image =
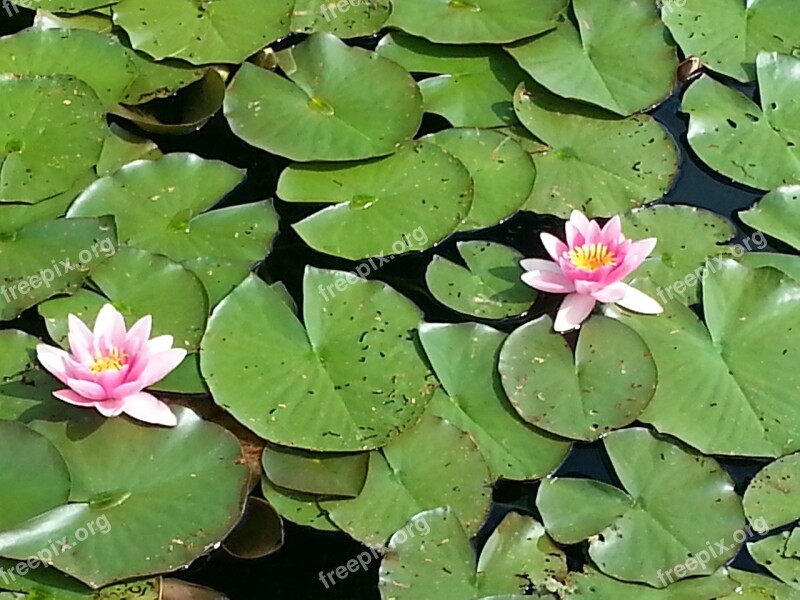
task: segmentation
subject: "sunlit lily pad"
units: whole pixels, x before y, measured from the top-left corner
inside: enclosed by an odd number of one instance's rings
[[[684,96],[682,110],[690,115],[688,140],[693,150],[712,169],[738,182],[760,189],[772,189],[787,184],[800,182],[800,107],[795,100],[800,90],[800,59],[773,53],[760,53],[757,62],[761,107],[739,92],[705,75],[691,85]]]
[[[0,555],[15,559],[24,559],[49,546],[52,541],[66,536],[66,545],[51,560],[55,567],[94,587],[99,587],[115,581],[176,570],[209,550],[231,530],[241,515],[247,491],[248,470],[241,462],[241,450],[236,439],[221,427],[203,421],[189,409],[173,408],[179,417],[179,424],[173,429],[142,427],[123,418],[109,419],[78,409],[69,421],[36,422],[30,426],[53,443],[64,458],[72,476],[70,502],[27,522],[20,527],[0,533]],[[13,492],[11,488],[4,487],[0,494]]]
[[[422,97],[416,84],[407,71],[395,63],[364,49],[349,47],[331,34],[314,34],[302,43],[279,54],[281,68],[289,79],[251,64],[244,64],[229,89],[225,102],[225,114],[235,134],[256,147],[299,161],[324,160],[354,160],[390,154],[401,144],[411,139],[416,132],[422,117]]]
[[[80,13],[94,9],[107,6],[119,0],[36,0],[36,8],[52,12],[76,13]]]
[[[551,472],[563,461],[570,449],[570,444],[549,435],[523,422],[518,416],[502,392],[496,366],[500,349],[507,336],[487,326],[474,323],[460,324],[425,324],[420,329],[421,341],[437,376],[447,393],[434,395],[429,411],[447,420],[459,428],[470,433],[490,467],[493,477],[517,480],[531,480],[540,478]]]
[[[514,91],[521,82],[529,80],[529,76],[500,48],[481,45],[457,45],[439,44],[393,31],[380,40],[376,50],[378,54],[396,62],[411,72],[436,75],[422,80],[418,83],[423,96],[425,111],[443,116],[456,127],[494,127],[519,123],[513,108]]]
[[[555,17],[566,8],[566,0],[540,0],[533,4],[525,0],[401,0],[393,3],[393,11],[388,24],[405,32],[423,37],[434,42],[457,44],[474,43],[506,43],[547,31],[555,26]]]
[[[382,561],[379,584],[383,600],[429,600],[433,598],[444,600],[474,600],[479,599],[528,597],[537,589],[544,592],[547,583],[565,578],[567,573],[565,557],[562,552],[547,536],[542,525],[532,518],[514,513],[508,514],[495,530],[485,545],[477,562],[467,534],[461,526],[454,511],[447,507],[419,513],[405,530],[398,531],[389,544],[390,551]],[[429,531],[423,535],[418,529]]]
[[[328,454],[317,454],[277,447],[269,446],[264,451],[262,460],[267,479],[275,485],[287,489],[309,494],[332,496],[346,496],[355,497],[361,492],[366,479],[369,460],[368,452],[350,455]]]
[[[568,590],[563,598],[578,600],[667,600],[716,600],[734,593],[738,584],[728,577],[722,569],[710,576],[700,577],[677,581],[666,588],[658,589],[639,584],[626,583],[604,575],[592,568],[588,568],[584,573],[570,573],[568,580]],[[761,596],[758,600],[767,600],[767,597]],[[739,598],[738,595],[730,598]]]
[[[662,8],[662,19],[686,55],[696,56],[713,70],[744,82],[755,79],[755,62],[759,51],[772,51],[790,53],[800,46],[800,15],[793,0],[760,0],[756,2],[742,2],[738,0],[713,0],[704,2],[671,2]]]
[[[12,75],[0,75],[0,103],[4,115],[0,122],[0,202],[20,202],[35,203],[67,190],[96,163],[101,151],[106,128],[102,103],[92,89],[81,81],[65,76],[43,77],[24,77]]]
[[[342,39],[373,35],[381,29],[391,13],[392,6],[390,0],[349,0],[341,4],[336,0],[296,0],[291,25],[292,32],[307,33],[325,32],[333,34]]]
[[[98,181],[82,193],[69,210],[68,216],[114,215],[120,243],[165,255],[176,261],[210,257],[248,261],[253,264],[263,259],[277,230],[277,216],[269,201],[207,211],[245,179],[242,171],[226,163],[206,160],[192,154],[175,153],[153,161],[138,161],[125,166],[114,174]]]
[[[332,297],[321,293],[344,273],[307,268],[304,284],[304,328],[278,291],[251,275],[218,305],[211,316],[201,352],[201,367],[216,402],[258,435],[277,444],[321,451],[355,451],[383,446],[419,419],[432,392],[427,368],[416,347],[415,331],[420,321],[420,313],[412,303],[381,282],[366,282],[351,275],[354,281]]]
[[[460,161],[434,144],[426,142],[417,142],[406,146],[392,156],[374,161],[338,165],[324,164],[292,165],[282,173],[278,183],[277,196],[288,202],[337,203],[306,218],[293,226],[306,243],[314,249],[345,258],[355,259],[422,251],[434,245],[455,231],[467,216],[472,200],[472,183],[468,171]]]
[[[112,123],[106,136],[101,155],[95,168],[98,177],[111,175],[127,164],[136,160],[154,160],[164,156],[154,142],[136,136],[125,130],[116,124]]]
[[[800,381],[800,372],[794,368],[800,354],[800,339],[792,332],[800,326],[800,304],[786,300],[800,296],[800,283],[774,269],[749,269],[731,260],[726,261],[707,270],[703,283],[703,303],[707,329],[693,312],[673,299],[664,303],[665,313],[656,317],[637,316],[607,305],[606,312],[635,329],[647,342],[657,366],[659,383],[653,400],[641,417],[642,421],[653,424],[659,431],[672,434],[706,454],[777,457],[800,449],[797,431],[800,426],[800,415],[795,398]],[[652,293],[654,286],[645,286],[643,290]]]
[[[467,267],[463,267],[440,256],[435,255],[426,272],[426,282],[433,296],[444,305],[458,312],[483,319],[501,319],[521,315],[529,309],[537,297],[537,292],[522,282],[520,278],[524,271],[519,263],[523,256],[513,248],[491,242],[469,241],[457,243],[458,250]]]
[[[537,504],[548,532],[557,542],[572,543],[582,538],[589,538],[589,556],[604,573],[620,580],[645,583],[660,589],[671,581],[664,572],[669,571],[675,581],[688,576],[709,575],[724,564],[736,553],[740,544],[733,541],[733,534],[743,528],[744,518],[741,503],[729,476],[713,459],[701,456],[654,436],[648,429],[632,428],[610,433],[604,439],[604,444],[620,482],[627,492],[593,480],[556,478],[545,480],[539,490]],[[722,540],[725,550],[715,548],[715,554],[701,565],[695,560],[695,568],[673,573],[674,565],[682,565],[702,551],[709,555],[708,545]],[[692,506],[691,511],[676,511],[675,506]]]
[[[621,10],[617,0],[573,0],[572,5],[578,27],[565,18],[555,29],[541,36],[507,47],[508,51],[530,75],[557,95],[593,103],[621,115],[629,115],[651,107],[669,95],[672,89],[677,61],[675,49],[668,41],[652,0],[630,0]]]
[[[253,3],[248,0],[226,0],[222,2],[187,2],[183,0],[126,0],[113,6],[114,22],[128,33],[134,48],[143,51],[157,59],[174,58],[183,59],[195,65],[213,63],[239,63],[265,46],[288,33],[293,0],[273,0]]]
[[[368,546],[383,547],[394,532],[400,529],[415,515],[434,506],[451,506],[469,537],[476,534],[487,516],[491,497],[491,478],[488,467],[475,443],[467,432],[461,431],[447,421],[427,414],[419,424],[382,450],[372,453],[366,482],[359,496],[353,499],[321,501],[320,506],[329,513],[329,518],[344,531]]]
[[[540,428],[563,437],[592,442],[606,432],[626,426],[636,420],[651,400],[656,388],[656,367],[646,344],[636,332],[620,323],[599,316],[589,319],[582,327],[574,356],[564,337],[552,331],[552,321],[548,315],[517,328],[507,339],[500,354],[498,367],[504,389],[515,408],[526,421]]]
[[[661,126],[649,115],[639,115],[623,119],[615,117],[610,113],[558,98],[538,87],[526,89],[520,86],[515,95],[515,110],[523,125],[550,148],[546,151],[532,156],[537,172],[534,188],[525,208],[530,211],[566,217],[576,208],[591,217],[608,216],[624,212],[659,198],[668,190],[677,171],[678,158],[675,146]]]
[[[800,251],[800,186],[784,186],[767,194],[752,208],[738,214],[741,220],[748,225],[780,240]]]

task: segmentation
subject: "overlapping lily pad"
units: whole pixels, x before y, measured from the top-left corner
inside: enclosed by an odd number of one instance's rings
[[[616,600],[718,600],[731,594],[731,599],[740,597],[735,595],[739,584],[728,577],[723,569],[709,576],[677,581],[666,588],[658,589],[639,584],[626,583],[604,575],[592,568],[588,568],[582,573],[569,573],[567,591],[563,594],[563,598],[579,600],[607,600],[612,598]],[[766,600],[766,596],[760,596],[758,600]]]
[[[306,218],[293,226],[306,243],[316,250],[351,259],[357,259],[422,251],[434,245],[455,231],[467,215],[472,203],[472,183],[468,171],[460,161],[436,145],[428,142],[417,142],[405,146],[392,156],[375,161],[337,165],[325,164],[293,165],[283,172],[279,180],[277,194],[282,199],[290,202],[337,203]]]
[[[126,0],[113,6],[114,23],[126,31],[134,47],[157,59],[174,58],[182,59],[196,65],[214,63],[239,63],[265,46],[288,33],[291,14],[294,2],[290,0],[275,0],[253,3],[248,0],[228,0],[224,2],[202,3],[186,2],[182,0]]]
[[[795,100],[800,90],[800,59],[774,53],[760,53],[756,62],[760,93],[761,107],[740,93],[705,75],[691,85],[684,97],[682,110],[690,115],[688,141],[695,152],[712,169],[736,181],[756,188],[765,190],[800,181],[800,107]]]
[[[369,461],[369,453],[362,453],[349,455],[309,453],[277,447],[267,447],[264,452],[262,461],[267,478],[271,483],[282,488],[313,495],[342,496],[355,497],[360,493],[365,483]]]
[[[782,458],[769,464],[756,474],[747,487],[743,499],[744,509],[749,521],[754,524],[760,520],[771,530],[781,527],[800,519],[800,473],[797,468],[800,463],[800,455],[794,454]]]
[[[574,357],[564,337],[552,331],[552,321],[549,316],[544,316],[515,330],[507,339],[500,354],[498,367],[504,389],[516,409],[525,420],[542,429],[567,438],[592,441],[609,431],[625,426],[636,420],[651,400],[656,388],[656,367],[646,344],[636,332],[620,323],[599,316],[591,318],[582,327]]]
[[[638,112],[657,104],[670,94],[677,65],[675,49],[668,41],[652,0],[633,0],[626,3],[622,10],[616,0],[572,0],[577,26],[567,19],[562,20],[554,30],[543,35],[508,47],[508,51],[531,76],[554,93],[566,97],[590,102],[624,116]]]
[[[225,114],[235,134],[256,147],[299,161],[326,160],[352,160],[387,155],[414,136],[422,118],[422,97],[416,84],[407,71],[395,63],[363,49],[349,47],[331,34],[314,34],[302,43],[279,54],[279,63],[288,80],[271,71],[245,63],[229,88],[225,101]]]
[[[318,496],[281,488],[264,477],[261,488],[264,496],[283,518],[294,523],[323,531],[340,531],[327,517],[326,513],[317,505]]]
[[[763,566],[781,580],[796,589],[800,589],[800,560],[791,554],[789,547],[792,533],[787,531],[747,544],[748,551],[755,561]]]
[[[748,225],[780,240],[800,251],[800,186],[784,186],[767,194],[751,209],[738,213],[741,220]]]
[[[19,560],[32,556],[55,540],[66,537],[66,544],[50,559],[55,567],[96,588],[115,581],[175,570],[208,551],[232,529],[241,515],[247,491],[248,470],[241,462],[241,450],[236,439],[220,427],[203,421],[189,409],[174,408],[180,419],[174,429],[140,427],[122,418],[108,420],[78,408],[68,421],[39,421],[30,427],[52,442],[64,458],[72,478],[70,501],[13,529],[0,533],[0,555]],[[3,487],[0,495],[14,494],[13,488]]]
[[[349,0],[343,4],[335,0],[296,0],[291,22],[292,31],[303,33],[328,32],[342,39],[373,35],[381,29],[391,13],[392,6],[390,0]]]
[[[793,390],[800,386],[800,376],[794,365],[800,353],[800,341],[793,331],[800,326],[800,304],[786,300],[800,296],[800,283],[774,269],[751,269],[727,259],[723,264],[707,269],[703,282],[703,303],[707,329],[693,312],[673,299],[664,303],[665,312],[657,317],[635,316],[608,305],[607,313],[620,319],[638,332],[650,348],[658,370],[658,387],[653,400],[641,417],[660,431],[674,435],[706,454],[777,457],[800,449],[800,440],[796,434],[800,421]],[[655,286],[646,286],[642,289],[653,294]]]
[[[353,275],[343,290],[323,295],[345,273],[307,268],[304,283],[304,328],[278,291],[251,275],[216,307],[210,319],[201,354],[201,367],[216,402],[233,414],[243,424],[269,441],[286,446],[322,451],[355,451],[383,446],[419,419],[432,392],[428,369],[418,351],[415,331],[420,321],[419,311],[413,304],[383,283],[363,281]]]
[[[668,190],[677,171],[678,159],[675,147],[667,134],[651,116],[642,115],[626,118],[616,118],[610,113],[558,98],[538,86],[525,88],[521,86],[515,94],[515,110],[523,125],[550,148],[533,156],[537,174],[533,190],[525,208],[530,211],[566,217],[576,208],[591,217],[612,216],[658,199]]]
[[[739,498],[728,475],[713,459],[701,456],[655,436],[647,429],[631,428],[608,434],[603,441],[620,482],[627,492],[597,481],[559,478],[545,480],[539,490],[537,504],[548,532],[556,541],[570,543],[589,538],[589,556],[604,573],[620,580],[644,583],[660,588],[685,577],[711,574],[735,554],[740,544],[732,539],[745,522]],[[702,550],[709,556],[708,545],[717,541],[723,542],[724,550],[715,547],[715,555],[701,562],[696,559]],[[674,566],[687,564],[687,559],[693,559],[693,567],[675,571]],[[675,509],[683,506],[692,506],[691,511]]]
[[[661,12],[663,21],[686,55],[695,56],[711,69],[744,82],[755,79],[755,62],[759,51],[770,51],[790,53],[800,46],[800,17],[792,0],[761,0],[757,2],[741,2],[737,0],[715,0],[711,2],[665,2]]]

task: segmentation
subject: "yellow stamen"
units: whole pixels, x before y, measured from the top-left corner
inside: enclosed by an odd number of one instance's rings
[[[96,375],[103,372],[111,370],[119,371],[127,364],[128,356],[122,351],[112,347],[106,356],[98,355],[90,366],[90,370],[92,374]]]
[[[613,253],[603,244],[586,244],[570,250],[568,254],[571,262],[576,268],[588,271],[593,272],[603,267],[616,265],[616,259]]]

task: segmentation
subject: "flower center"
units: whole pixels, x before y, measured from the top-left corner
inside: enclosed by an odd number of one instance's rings
[[[588,271],[593,272],[603,267],[616,265],[616,258],[612,252],[603,244],[584,244],[584,245],[573,249],[569,251],[568,255],[571,262],[576,268]]]
[[[127,354],[115,348],[111,348],[106,356],[98,355],[94,362],[90,366],[91,373],[95,375],[112,370],[117,371],[121,370],[123,366],[127,364],[128,358]]]

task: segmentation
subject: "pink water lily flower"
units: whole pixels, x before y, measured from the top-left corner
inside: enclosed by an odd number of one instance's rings
[[[654,237],[634,242],[621,233],[620,217],[614,217],[601,228],[595,220],[589,221],[587,217],[578,211],[573,211],[566,225],[566,243],[547,233],[541,233],[542,243],[554,262],[538,259],[524,259],[520,264],[527,272],[521,276],[525,283],[541,291],[567,295],[558,311],[554,327],[557,332],[564,332],[577,328],[591,313],[597,302],[613,303],[635,312],[646,314],[659,314],[664,310],[654,299],[621,281],[642,264],[655,247],[657,241]]]
[[[54,397],[74,405],[95,408],[105,417],[113,417],[124,413],[143,422],[168,426],[177,425],[177,419],[168,406],[143,389],[159,381],[180,364],[186,355],[186,349],[172,349],[173,337],[168,335],[150,339],[152,320],[150,316],[143,317],[127,331],[123,316],[110,304],[106,304],[99,313],[92,331],[78,318],[72,314],[68,316],[70,353],[44,344],[37,345],[37,357],[44,367],[69,388],[53,392]]]

